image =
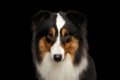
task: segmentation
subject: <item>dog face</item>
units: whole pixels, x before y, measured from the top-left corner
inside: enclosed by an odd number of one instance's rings
[[[34,17],[33,15],[33,21],[32,25],[33,31],[33,43],[32,47],[33,47],[34,58],[39,62],[43,60],[47,52],[50,54],[51,61],[52,60],[56,62],[64,61],[65,58],[68,53],[71,57],[71,61],[75,63],[78,63],[80,60],[80,56],[84,55],[83,54],[82,51],[86,42],[85,40],[86,30],[85,28],[86,20],[83,14],[81,14],[77,12],[69,12],[71,11],[64,13],[65,12],[54,13],[46,11],[45,11],[37,13]]]

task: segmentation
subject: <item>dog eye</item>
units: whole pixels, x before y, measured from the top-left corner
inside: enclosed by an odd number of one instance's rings
[[[67,33],[63,36],[66,37],[70,36],[69,35],[69,33]]]
[[[53,36],[52,32],[49,32],[48,36],[50,37],[54,37]]]
[[[71,37],[72,36],[68,35],[66,37],[66,43],[69,43],[71,39]]]
[[[71,39],[71,35],[68,33],[66,33],[62,38],[63,43],[69,43]]]
[[[54,40],[53,33],[51,32],[50,31],[46,37],[46,41],[49,43],[53,42]]]

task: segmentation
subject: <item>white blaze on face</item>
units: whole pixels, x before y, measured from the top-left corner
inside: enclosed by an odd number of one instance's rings
[[[65,25],[65,21],[59,13],[58,12],[56,20],[56,24],[58,31],[58,35],[56,41],[52,47],[51,48],[51,56],[53,60],[53,56],[56,54],[61,54],[62,56],[62,61],[64,58],[64,49],[61,47],[60,42],[61,44],[60,39],[60,32],[61,28]]]

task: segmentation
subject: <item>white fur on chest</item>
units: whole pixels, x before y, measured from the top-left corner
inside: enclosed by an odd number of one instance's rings
[[[61,62],[55,62],[50,59],[50,53],[47,53],[43,61],[39,66],[39,64],[35,65],[37,66],[37,69],[38,71],[45,80],[78,80],[79,78],[79,76],[83,71],[84,70],[87,68],[88,63],[87,58],[83,57],[85,58],[82,58],[80,64],[78,66],[74,66],[70,59],[70,57],[67,53],[65,60],[64,60]]]

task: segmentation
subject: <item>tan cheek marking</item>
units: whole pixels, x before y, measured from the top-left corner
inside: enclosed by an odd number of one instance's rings
[[[39,50],[41,53],[40,55],[43,60],[44,57],[46,52],[50,51],[51,45],[50,43],[47,43],[45,37],[41,38],[38,44]]]
[[[74,61],[76,50],[77,50],[79,46],[78,43],[79,45],[78,39],[77,39],[73,37],[72,36],[72,40],[68,43],[64,43],[66,44],[61,46],[64,48],[65,52],[65,57],[67,53],[69,53],[71,57],[72,61]]]
[[[62,28],[62,33],[61,31],[62,35],[63,37],[67,31],[67,29],[66,28]]]

